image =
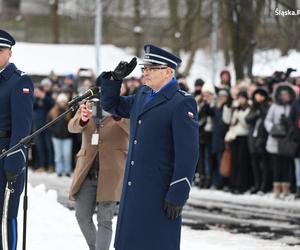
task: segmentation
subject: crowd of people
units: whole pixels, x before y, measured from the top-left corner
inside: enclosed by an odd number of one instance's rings
[[[299,148],[300,122],[299,109],[299,78],[294,79],[289,77],[293,69],[288,69],[287,72],[275,72],[273,76],[265,78],[257,78],[252,82],[244,81],[232,87],[230,71],[225,70],[220,73],[220,85],[216,87],[199,79],[195,83],[195,89],[194,94],[198,104],[198,111],[200,135],[200,155],[197,167],[195,183],[200,188],[222,189],[237,194],[246,193],[265,193],[273,190],[275,197],[283,198],[289,196],[292,191],[296,193],[295,197],[300,199]]]
[[[292,192],[296,193],[295,197],[300,199],[300,152],[297,146],[300,142],[300,124],[298,120],[300,116],[300,103],[297,98],[300,86],[300,78],[289,78],[292,69],[288,69],[287,72],[275,72],[272,76],[264,78],[258,77],[252,82],[246,80],[236,84],[232,84],[230,71],[224,69],[220,74],[220,83],[215,86],[199,78],[195,81],[193,93],[190,91],[186,80],[182,75],[176,75],[181,89],[194,95],[198,106],[199,132],[199,158],[194,183],[198,188],[222,189],[236,194],[245,193],[266,193],[273,190],[275,197],[286,197]],[[74,157],[80,148],[82,138],[77,134],[68,133],[67,124],[74,114],[70,113],[63,119],[56,123],[36,138],[32,156],[33,161],[32,166],[35,171],[56,172],[58,176],[70,176],[75,164]],[[60,79],[52,73],[35,86],[34,120],[33,127],[36,130],[55,118],[68,108],[67,102],[74,96],[83,93],[92,86],[95,79],[92,70],[80,69],[76,75],[69,74]],[[124,80],[121,90],[122,95],[130,95],[136,93],[142,84],[142,79],[132,77]],[[289,152],[281,152],[285,148],[290,148]],[[81,76],[83,70],[85,75]]]
[[[0,80],[2,84],[2,128],[0,138],[2,153],[33,131],[38,131],[29,155],[30,165],[36,172],[56,172],[58,177],[70,177],[75,167],[69,198],[75,201],[75,216],[90,250],[109,250],[112,236],[112,220],[119,202],[119,208],[114,247],[118,249],[179,249],[183,208],[188,198],[192,184],[201,188],[222,189],[235,194],[265,192],[273,190],[275,197],[288,197],[291,191],[296,191],[296,198],[300,198],[300,78],[290,78],[291,68],[284,72],[275,72],[273,76],[232,84],[230,72],[224,69],[220,74],[220,84],[214,85],[197,78],[194,85],[194,92],[190,93],[186,79],[181,75],[176,75],[176,68],[182,61],[179,57],[152,44],[145,44],[141,79],[127,78],[137,65],[137,58],[132,58],[131,62],[121,61],[113,71],[102,72],[96,79],[91,69],[80,68],[75,76],[70,74],[61,79],[53,73],[34,85],[31,78],[10,62],[15,39],[6,31],[0,29]],[[17,218],[19,201],[24,185],[24,166],[28,148],[22,144],[19,149],[6,154],[6,159],[1,161],[1,219],[2,223],[1,242],[5,249],[17,249]],[[68,106],[73,97],[88,92],[91,98],[78,103],[78,109]],[[89,89],[95,85],[101,88],[100,96]],[[97,227],[93,220],[93,213],[97,211]],[[48,129],[41,131],[47,123]]]

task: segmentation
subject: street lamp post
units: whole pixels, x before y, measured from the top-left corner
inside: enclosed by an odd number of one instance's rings
[[[217,54],[218,50],[217,46],[218,40],[217,42],[218,24],[218,14],[219,16],[218,9],[219,9],[217,0],[214,0],[212,4],[212,29],[211,40],[212,66],[212,77],[211,75],[212,84],[216,85],[215,80],[215,79],[217,71]]]

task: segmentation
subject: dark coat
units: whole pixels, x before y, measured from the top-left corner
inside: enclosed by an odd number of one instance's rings
[[[11,135],[9,138],[0,138],[0,150],[6,149],[10,148],[19,142],[23,138],[30,134],[32,122],[33,98],[33,84],[29,76],[17,69],[15,65],[11,63],[0,74],[0,131],[10,131]],[[23,189],[24,179],[23,171],[25,164],[25,157],[26,151],[24,147],[21,148],[11,153],[4,159],[0,159],[0,218],[2,217],[3,201],[4,194],[6,183],[5,171],[11,172],[19,174],[17,181],[15,185],[14,192],[11,196],[8,212],[9,211],[8,217],[11,218],[16,217],[18,212],[19,199]]]
[[[289,124],[292,130],[293,135],[293,139],[298,143],[298,147],[296,157],[300,157],[300,146],[299,148],[300,142],[300,98],[293,103],[290,113],[289,122]]]
[[[200,105],[198,113],[199,126],[199,130],[200,144],[206,144],[210,145],[211,144],[212,132],[210,131],[205,131],[205,127],[207,123],[209,118],[212,119],[213,111],[213,109],[208,103],[204,102]],[[210,121],[211,123],[211,120]]]
[[[268,133],[265,128],[264,124],[265,118],[267,114],[269,108],[267,103],[264,103],[260,105],[255,105],[251,108],[250,112],[246,117],[246,123],[249,124],[249,129],[248,142],[249,150],[251,154],[261,154],[266,153],[265,149],[268,136]]]
[[[198,158],[198,128],[196,102],[192,96],[180,90],[177,82],[162,90],[150,101],[146,103],[146,98],[151,92],[149,88],[144,86],[134,95],[126,97],[119,97],[121,81],[108,80],[102,77],[102,95],[101,100],[104,109],[113,114],[126,118],[130,118],[130,135],[128,157],[126,166],[115,240],[115,249],[120,250],[152,250],[156,249],[171,250],[180,250],[181,216],[172,221],[166,217],[163,208],[165,201],[183,206],[187,201]]]
[[[213,118],[212,145],[212,152],[215,153],[222,153],[225,149],[225,143],[224,139],[227,132],[229,128],[229,125],[224,122],[223,119],[223,106],[221,107],[215,107],[213,111]]]
[[[33,126],[34,130],[36,130],[40,128],[46,124],[47,122],[47,117],[49,112],[54,105],[55,104],[53,98],[48,94],[47,93],[44,99],[36,98],[33,105]]]
[[[65,139],[72,138],[72,136],[68,130],[68,123],[70,119],[70,118],[68,115],[58,120],[52,125],[49,127],[49,131],[50,131],[52,136],[59,139]],[[53,109],[57,109],[57,116],[58,116],[65,112],[66,110],[66,108],[61,108],[56,106],[55,105]],[[57,117],[51,117],[51,110],[50,113],[48,117],[48,121],[46,122],[50,122],[57,118]]]

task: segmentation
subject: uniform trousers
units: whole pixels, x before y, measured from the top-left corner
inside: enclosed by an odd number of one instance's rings
[[[17,229],[17,218],[20,199],[20,196],[23,190],[24,184],[24,172],[22,171],[19,175],[16,182],[14,186],[14,192],[10,194],[9,204],[8,209],[7,232],[8,236],[8,244],[9,250],[15,250],[17,245],[18,234]],[[0,159],[0,223],[2,222],[2,218],[4,201],[5,190],[7,182],[5,173],[4,168],[4,159]],[[8,138],[0,138],[0,153],[4,149],[8,150],[10,139]],[[2,250],[2,229],[0,225],[0,250]]]

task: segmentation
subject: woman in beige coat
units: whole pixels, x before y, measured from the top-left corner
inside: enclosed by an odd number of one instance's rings
[[[112,220],[116,207],[117,202],[120,200],[124,171],[125,161],[127,154],[129,130],[129,124],[128,120],[122,119],[117,119],[111,116],[107,116],[101,119],[92,116],[92,112],[87,108],[86,104],[81,104],[80,108],[68,124],[68,128],[71,133],[82,133],[82,143],[81,148],[77,155],[77,160],[70,193],[70,199],[75,201],[75,205],[76,217],[81,230],[86,240],[90,250],[108,250],[110,245],[112,233]],[[92,219],[92,217],[97,207],[98,230],[97,231]]]

